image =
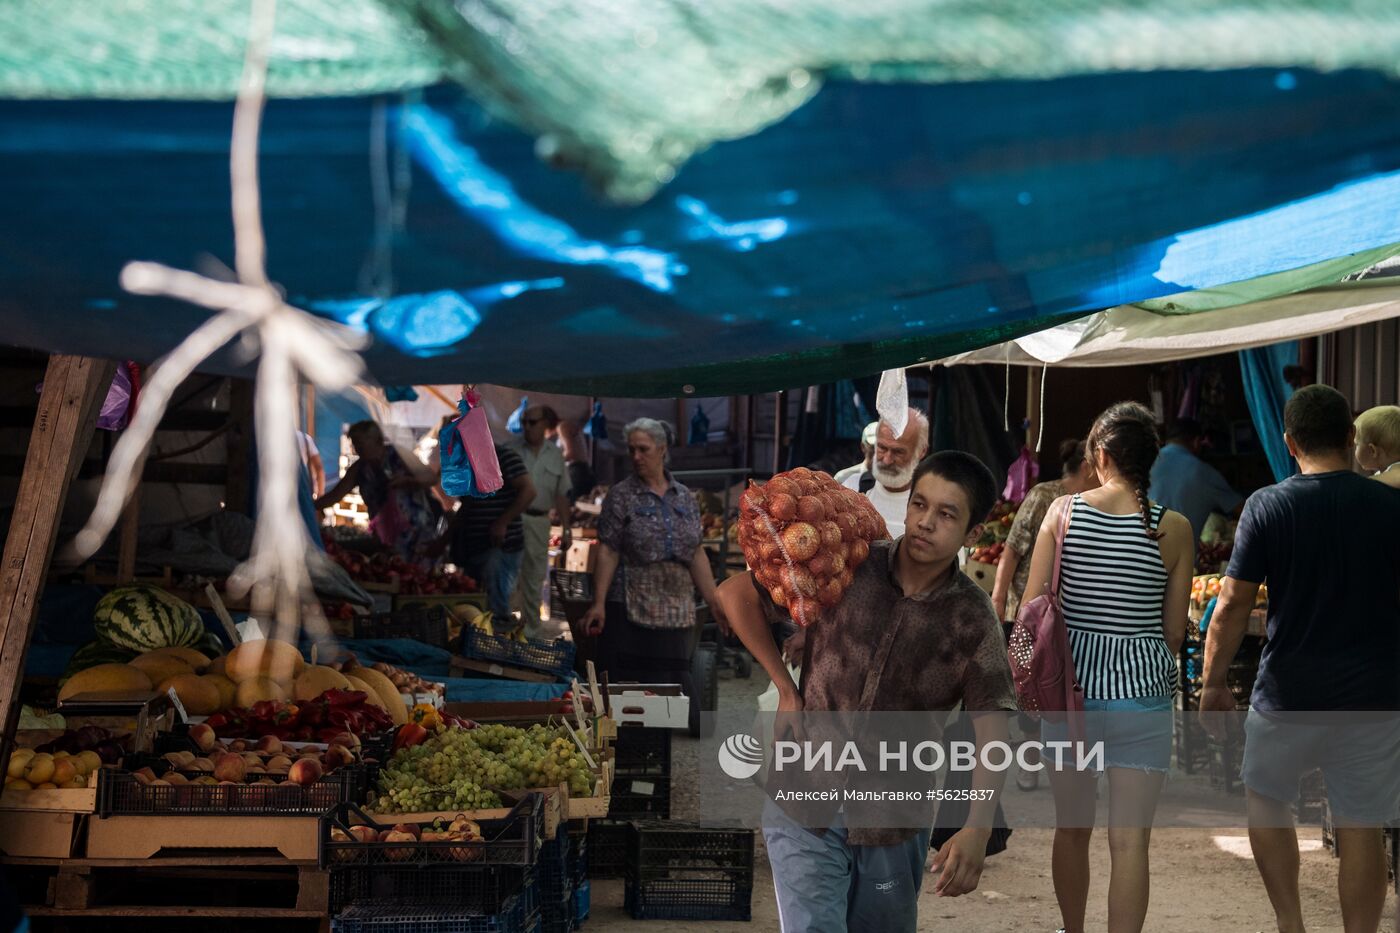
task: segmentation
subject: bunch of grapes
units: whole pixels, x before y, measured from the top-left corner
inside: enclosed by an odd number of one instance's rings
[[[491,723],[470,730],[446,727],[422,744],[399,751],[381,771],[376,809],[387,813],[494,808],[501,805],[497,791],[549,787],[567,784],[571,795],[584,796],[592,794],[594,778],[576,745],[563,730],[536,725],[526,729]]]

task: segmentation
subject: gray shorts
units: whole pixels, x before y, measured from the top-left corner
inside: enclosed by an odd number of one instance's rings
[[[781,930],[785,933],[848,933],[914,933],[917,928],[917,904],[932,830],[924,830],[902,844],[890,846],[852,846],[847,843],[847,830],[838,818],[838,824],[820,835],[796,824],[770,801],[763,815],[765,840],[774,880]]]
[[[1300,721],[1302,717],[1249,711],[1245,723],[1245,746],[1241,780],[1253,792],[1288,805],[1298,800],[1301,777],[1315,770],[1322,770],[1330,809],[1337,823],[1368,827],[1393,825],[1400,820],[1400,714],[1389,714],[1374,722],[1341,723],[1342,714],[1333,714],[1338,720],[1326,724]]]

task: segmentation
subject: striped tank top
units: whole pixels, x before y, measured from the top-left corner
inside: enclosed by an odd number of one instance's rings
[[[1177,683],[1177,661],[1166,644],[1163,632],[1163,598],[1169,575],[1161,557],[1159,544],[1145,533],[1140,512],[1119,516],[1095,509],[1077,495],[1073,496],[1071,518],[1064,542],[1059,593],[1076,674],[1086,698],[1106,700],[1174,695]],[[1165,509],[1155,503],[1151,507],[1151,523],[1155,530]]]

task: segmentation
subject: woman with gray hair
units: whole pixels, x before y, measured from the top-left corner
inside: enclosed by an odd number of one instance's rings
[[[689,681],[690,658],[696,639],[695,590],[708,604],[716,622],[727,629],[708,558],[702,546],[702,529],[698,505],[690,491],[672,477],[666,466],[674,432],[667,423],[641,417],[625,426],[625,435],[634,472],[611,488],[603,504],[598,527],[600,547],[595,574],[594,603],[581,622],[588,635],[600,635],[598,661],[614,681],[633,680],[680,682],[695,696]]]

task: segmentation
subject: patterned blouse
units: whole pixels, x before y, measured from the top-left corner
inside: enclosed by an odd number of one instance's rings
[[[613,486],[604,501],[598,526],[599,540],[620,554],[620,561],[607,600],[626,603],[631,622],[647,628],[685,628],[694,624],[695,596],[689,565],[703,538],[699,508],[689,489],[668,476],[669,485],[663,496],[658,496],[635,473]]]
[[[1016,551],[1021,557],[1007,595],[1005,616],[1007,620],[1016,619],[1028,580],[1034,547],[1040,528],[1052,502],[1066,493],[1062,480],[1051,480],[1032,487],[1017,512],[1006,541],[1007,548]]]

